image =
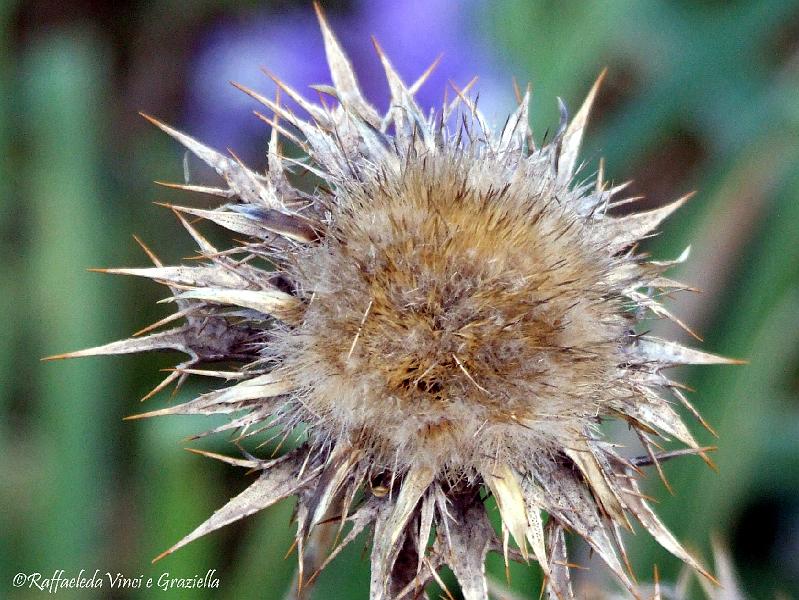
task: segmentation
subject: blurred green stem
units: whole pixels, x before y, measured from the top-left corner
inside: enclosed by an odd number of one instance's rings
[[[30,294],[20,306],[20,317],[36,323],[37,351],[50,354],[97,343],[107,337],[109,321],[97,312],[115,305],[95,278],[84,270],[102,256],[107,238],[113,234],[104,221],[108,210],[101,201],[99,174],[102,142],[98,124],[103,120],[108,53],[84,30],[60,32],[39,37],[30,46],[20,70],[29,156],[21,178],[25,185],[24,202],[33,211],[31,237],[23,242],[31,249],[26,273]],[[112,416],[105,408],[110,386],[102,382],[114,378],[108,368],[99,380],[93,362],[41,365],[36,379],[42,405],[33,408],[32,415],[38,437],[30,442],[36,463],[34,490],[30,503],[36,518],[30,531],[32,567],[43,572],[54,569],[88,569],[97,564],[110,500],[107,496],[110,461],[107,438]]]

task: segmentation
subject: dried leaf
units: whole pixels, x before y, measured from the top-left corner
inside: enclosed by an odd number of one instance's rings
[[[389,591],[388,586],[389,578],[398,550],[402,535],[413,511],[421,498],[434,479],[434,473],[432,469],[423,465],[416,464],[412,466],[403,479],[396,501],[379,514],[376,522],[371,560],[372,568],[370,591],[370,600],[380,600],[386,597]]]
[[[175,298],[201,300],[217,304],[227,304],[252,309],[266,315],[291,322],[295,321],[295,313],[300,304],[299,300],[293,296],[277,290],[240,290],[221,288],[202,288],[181,293]]]
[[[296,471],[305,459],[308,449],[304,447],[296,450],[286,459],[264,471],[258,479],[241,493],[233,498],[210,518],[173,546],[155,558],[153,562],[157,561],[194,540],[218,529],[262,510],[289,496],[298,492],[308,482],[296,480]]]
[[[745,361],[737,360],[703,352],[683,346],[677,343],[650,336],[638,336],[630,347],[636,356],[646,361],[664,365],[686,365],[693,364],[714,365],[736,365],[745,364]]]
[[[481,503],[467,501],[463,503],[456,502],[452,521],[449,528],[447,543],[448,551],[444,560],[451,568],[461,587],[461,592],[465,600],[487,600],[488,592],[485,571],[485,558],[495,535]]]
[[[549,551],[549,558],[550,572],[546,582],[549,600],[574,600],[574,594],[572,588],[568,558],[563,527],[553,519],[547,525],[547,536]]]
[[[517,477],[511,467],[505,463],[499,463],[482,473],[484,480],[496,499],[504,526],[508,528],[524,558],[528,558],[526,541],[529,523],[525,500]]]
[[[558,172],[557,179],[558,183],[565,185],[570,182],[575,172],[579,151],[591,108],[597,93],[606,74],[606,70],[603,70],[593,85],[582,105],[567,128],[563,136],[558,161]]]
[[[324,39],[326,55],[336,93],[344,106],[350,109],[376,127],[379,126],[379,117],[376,111],[363,97],[351,64],[336,37],[332,31],[319,4],[315,2],[314,4]]]

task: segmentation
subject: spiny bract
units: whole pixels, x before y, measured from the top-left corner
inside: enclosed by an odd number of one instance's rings
[[[607,215],[621,187],[575,181],[578,150],[598,81],[571,122],[565,117],[549,144],[537,148],[528,124],[529,90],[501,130],[494,133],[465,89],[441,109],[426,115],[413,99],[426,74],[407,87],[377,45],[393,99],[383,116],[363,97],[347,57],[318,10],[333,84],[314,88],[329,100],[315,105],[276,79],[277,85],[309,115],[304,120],[276,101],[242,88],[274,113],[269,151],[267,173],[260,174],[154,119],[150,119],[218,172],[228,187],[174,186],[227,199],[218,210],[172,207],[198,245],[203,262],[190,266],[165,266],[148,250],[155,267],[106,271],[149,277],[170,287],[179,312],[152,327],[182,318],[180,327],[66,355],[79,356],[173,349],[189,355],[153,392],[192,374],[225,377],[238,382],[185,403],[139,416],[233,413],[231,422],[213,431],[238,431],[238,439],[273,428],[302,437],[300,447],[275,460],[219,458],[261,472],[257,480],[169,551],[291,495],[299,496],[297,540],[302,583],[305,552],[319,529],[334,518],[353,525],[330,555],[314,564],[314,574],[368,526],[373,528],[371,598],[414,597],[444,564],[451,567],[467,599],[487,598],[484,559],[490,549],[541,564],[550,598],[572,598],[563,531],[580,534],[634,594],[619,531],[636,519],[669,551],[702,573],[707,573],[661,524],[639,491],[636,476],[640,466],[659,462],[652,436],[672,436],[688,446],[682,453],[705,454],[664,395],[669,394],[700,418],[663,370],[674,365],[734,362],[633,331],[645,314],[673,318],[655,299],[662,293],[686,287],[662,275],[673,262],[654,262],[636,253],[636,244],[684,202],[618,218]],[[625,419],[639,436],[650,456],[640,459],[623,459],[596,429],[604,418]],[[204,218],[249,239],[226,250],[217,250],[184,218],[186,214]],[[483,509],[486,495],[494,496],[502,519],[502,535],[497,537]],[[280,154],[279,134],[300,147],[308,157],[298,161]],[[309,172],[321,181],[312,193],[297,187],[292,171]],[[212,360],[239,363],[236,371],[208,371],[194,368]]]

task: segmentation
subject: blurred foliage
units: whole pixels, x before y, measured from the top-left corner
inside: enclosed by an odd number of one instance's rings
[[[245,485],[245,474],[182,451],[180,440],[207,427],[207,422],[184,418],[121,424],[120,417],[140,410],[136,400],[156,384],[157,369],[171,366],[171,357],[131,357],[40,365],[38,357],[120,338],[164,315],[157,286],[87,273],[85,267],[143,264],[145,258],[129,235],[136,233],[171,261],[193,252],[168,215],[149,201],[187,199],[151,186],[150,179],[182,179],[180,149],[137,119],[136,110],[148,110],[180,124],[193,50],[209,24],[220,19],[244,19],[264,6],[256,2],[0,2],[0,147],[0,227],[3,328],[0,337],[0,464],[5,475],[0,486],[0,597],[35,598],[43,594],[9,587],[14,573],[92,570],[135,576],[192,576],[216,568],[222,588],[178,597],[205,598],[281,598],[290,585],[295,560],[283,558],[291,543],[291,501],[191,545],[154,566],[150,561]],[[678,494],[672,498],[652,475],[648,492],[661,499],[660,514],[680,538],[709,560],[709,531],[729,543],[747,593],[753,598],[772,598],[779,591],[799,597],[799,170],[799,3],[782,0],[597,2],[500,0],[459,4],[501,64],[509,66],[520,81],[534,83],[534,124],[538,138],[557,123],[556,93],[574,108],[603,66],[610,69],[587,140],[588,176],[603,155],[612,179],[634,178],[633,191],[654,206],[696,188],[700,192],[647,248],[660,258],[671,258],[692,243],[692,259],[674,275],[705,291],[673,303],[674,310],[705,337],[704,349],[750,360],[747,368],[698,368],[681,375],[697,392],[690,397],[720,435],[717,441],[707,432],[699,439],[718,445],[718,473],[691,459],[666,464],[666,474]],[[356,541],[319,580],[315,598],[364,598],[369,568]],[[656,562],[664,579],[675,577],[680,566],[643,534],[630,539],[629,551],[639,577],[645,580]],[[511,587],[534,598],[541,582],[534,569],[518,565],[511,570]],[[146,598],[153,592],[106,589],[97,598]],[[224,438],[192,443],[213,451],[231,451]],[[504,581],[504,566],[492,556],[488,570]],[[351,10],[352,3],[328,3],[330,12]],[[268,3],[276,16],[292,2]]]

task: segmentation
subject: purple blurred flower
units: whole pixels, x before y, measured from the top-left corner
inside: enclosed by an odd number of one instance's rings
[[[440,106],[446,89],[450,98],[454,95],[450,82],[462,88],[477,74],[480,78],[476,88],[483,91],[481,96],[503,104],[487,105],[484,100],[480,101],[481,107],[489,118],[496,114],[506,114],[512,98],[511,78],[506,69],[499,65],[475,24],[475,11],[486,2],[478,0],[466,3],[454,3],[448,0],[409,0],[404,2],[388,3],[364,2],[361,11],[362,29],[374,34],[398,71],[409,83],[414,81],[438,55],[443,53],[442,61],[417,96],[421,107]],[[368,80],[363,82],[371,98],[383,101],[382,108],[389,97],[382,70],[372,52],[368,57],[373,69]],[[362,33],[349,31],[350,36],[363,37]]]
[[[219,148],[230,147],[256,167],[261,167],[265,150],[266,128],[259,128],[251,111],[257,107],[250,98],[226,83],[233,80],[266,94],[274,94],[274,84],[260,70],[264,66],[288,84],[311,97],[315,95],[308,85],[329,82],[327,66],[317,58],[324,54],[321,33],[310,10],[277,13],[267,10],[247,15],[246,19],[224,21],[214,25],[200,42],[188,84],[187,129],[203,136],[212,145]],[[389,96],[384,74],[370,39],[372,33],[390,57],[396,69],[410,84],[418,78],[440,53],[443,60],[417,96],[422,107],[440,106],[446,89],[450,99],[454,96],[449,81],[462,88],[475,75],[481,76],[476,88],[482,91],[480,104],[488,118],[506,113],[512,102],[511,77],[495,61],[491,51],[471,21],[472,13],[484,2],[477,0],[456,6],[446,0],[410,0],[402,3],[360,2],[347,14],[330,14],[329,18],[353,62],[366,96],[383,110],[387,105]],[[491,98],[493,103],[489,105],[481,98]]]
[[[264,12],[240,21],[226,21],[216,24],[201,42],[190,76],[187,107],[188,130],[202,134],[212,146],[219,148],[232,147],[245,158],[251,160],[265,149],[265,127],[260,128],[252,112],[255,107],[252,99],[230,85],[228,81],[236,81],[256,90],[271,92],[274,86],[261,70],[265,66],[289,84],[301,89],[312,83],[324,80],[327,73],[327,66],[306,57],[323,55],[323,45],[316,23],[305,14],[293,13],[275,14]]]

